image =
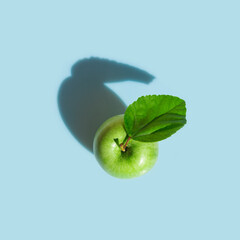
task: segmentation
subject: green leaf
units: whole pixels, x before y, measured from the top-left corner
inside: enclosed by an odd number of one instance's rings
[[[168,95],[150,95],[141,97],[136,101],[130,105],[128,107],[124,115],[124,124],[128,135],[133,139],[138,141],[147,142],[153,142],[160,141],[169,137],[181,128],[186,124],[186,110],[185,101],[177,97]]]
[[[119,140],[120,139],[116,138],[114,140],[118,147],[120,147]]]

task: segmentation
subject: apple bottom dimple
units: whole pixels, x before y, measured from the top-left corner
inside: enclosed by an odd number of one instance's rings
[[[157,143],[147,143],[137,142],[133,140],[132,141],[127,148],[125,152],[122,152],[117,145],[113,146],[115,142],[109,145],[109,149],[113,152],[110,151],[102,158],[98,160],[103,169],[111,175],[115,177],[122,178],[132,178],[140,176],[144,174],[149,171],[153,167],[157,160],[158,154],[158,147]]]
[[[119,164],[123,167],[119,169],[123,171],[118,171],[116,172],[119,178],[120,177],[129,178],[141,176],[142,175],[149,171],[153,167],[157,160],[158,154],[158,145],[155,143],[145,143],[135,142],[133,139],[132,141],[126,151],[127,152],[121,152],[121,158]]]

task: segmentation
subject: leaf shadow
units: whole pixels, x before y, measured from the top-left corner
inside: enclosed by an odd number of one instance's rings
[[[66,126],[72,134],[85,148],[91,152],[93,152],[93,148],[92,146],[95,133],[99,126],[106,120],[115,115],[122,114],[126,111],[126,106],[122,100],[112,91],[103,84],[105,83],[127,81],[131,80],[148,84],[155,78],[147,72],[135,67],[125,64],[106,59],[91,57],[91,58],[79,60],[71,67],[71,76],[65,79],[60,86],[57,99],[59,111]]]

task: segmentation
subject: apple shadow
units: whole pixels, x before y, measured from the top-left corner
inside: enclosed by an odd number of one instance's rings
[[[91,58],[79,60],[71,67],[71,76],[65,79],[60,86],[58,93],[58,105],[59,111],[64,122],[67,127],[72,134],[85,148],[91,152],[93,152],[93,141],[95,133],[99,126],[106,120],[115,115],[122,114],[126,111],[126,106],[122,100],[112,91],[103,84],[105,83],[127,81],[135,81],[148,84],[155,78],[151,74],[138,68],[125,64],[105,59],[91,57]]]

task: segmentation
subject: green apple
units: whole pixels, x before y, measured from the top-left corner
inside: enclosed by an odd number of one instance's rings
[[[157,160],[158,156],[158,142],[144,142],[136,141],[132,139],[128,142],[127,146],[124,150],[118,145],[116,140],[117,138],[119,143],[123,143],[127,135],[124,125],[124,114],[113,117],[107,120],[100,126],[95,135],[93,145],[93,149],[95,156],[99,163],[102,168],[111,175],[118,178],[132,178],[140,176],[146,173],[153,167]]]

